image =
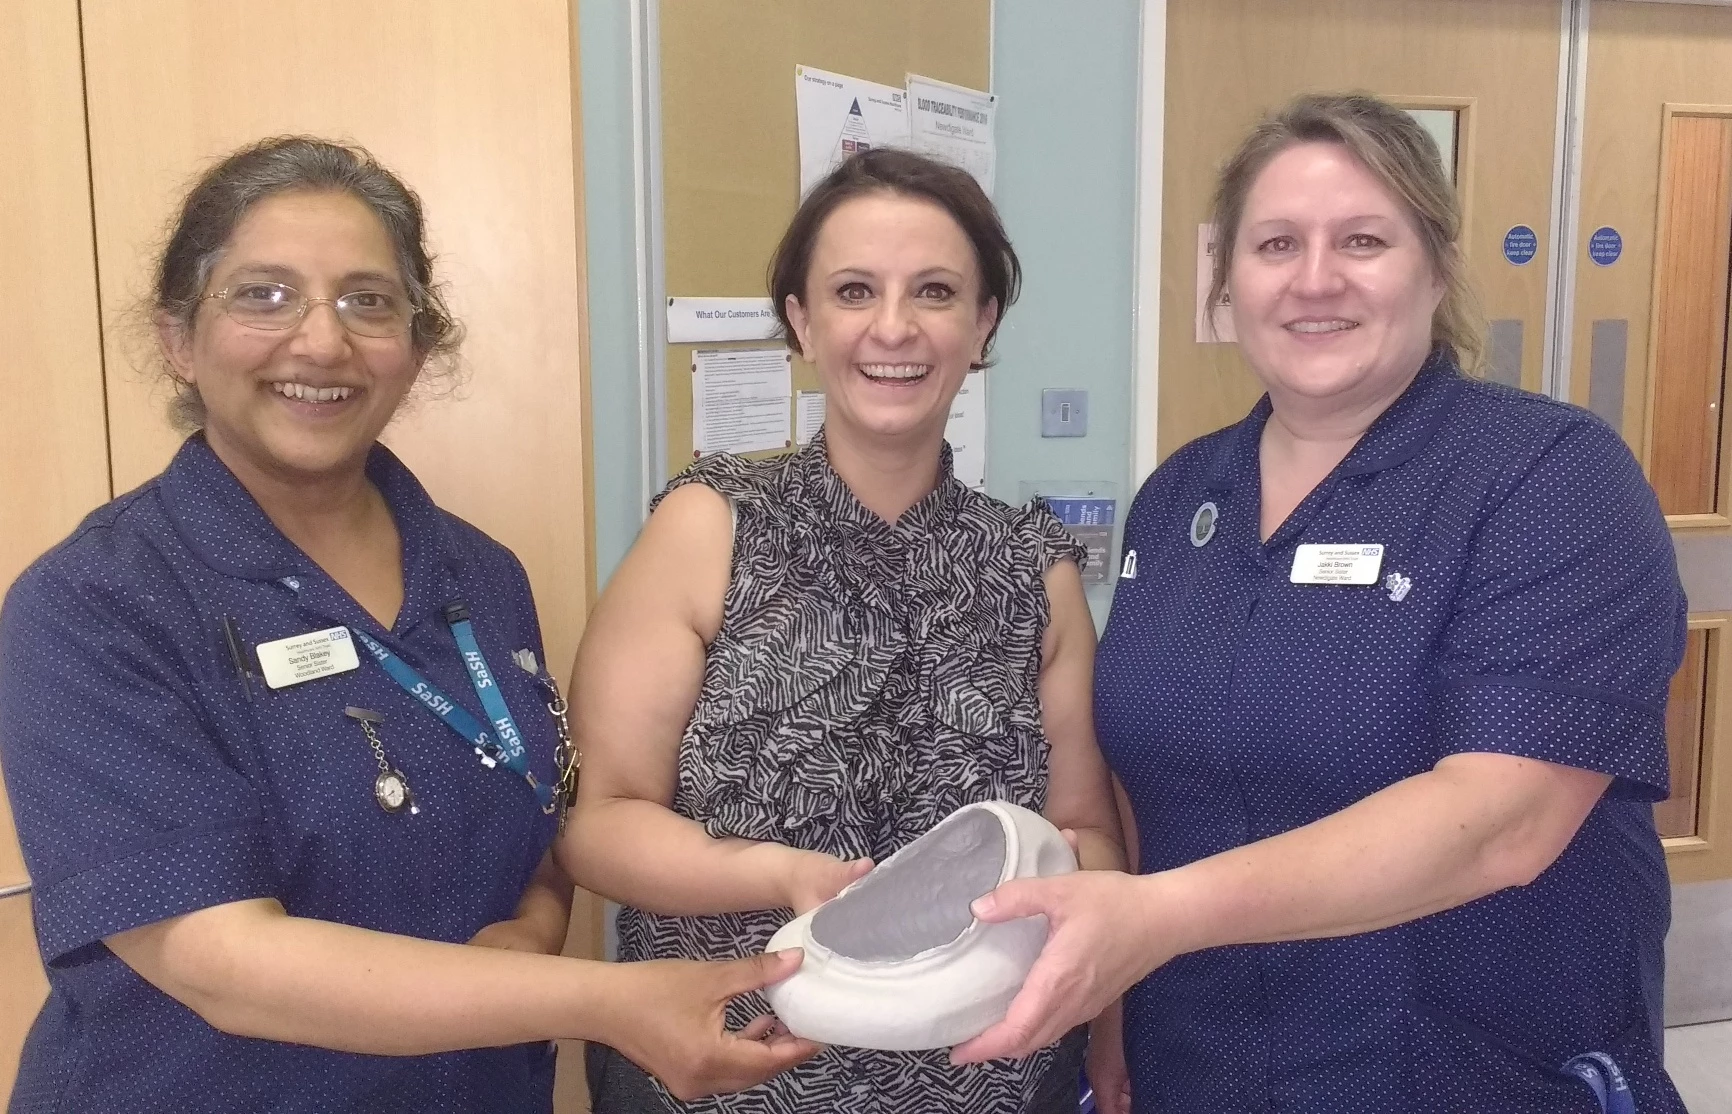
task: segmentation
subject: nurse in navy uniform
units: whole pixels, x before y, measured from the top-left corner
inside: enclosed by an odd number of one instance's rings
[[[572,891],[547,858],[563,802],[560,722],[526,576],[511,552],[438,506],[377,438],[426,366],[447,357],[458,335],[432,281],[418,199],[364,151],[294,136],[240,150],[209,170],[187,196],[157,271],[152,307],[190,436],[163,474],[97,511],[17,580],[0,615],[0,748],[23,851],[34,880],[35,925],[51,991],[24,1048],[11,1111],[414,1111],[549,1111],[555,1037],[608,1040],[687,1095],[750,1085],[817,1051],[788,1037],[723,1030],[725,1002],[797,967],[792,955],[721,964],[604,964],[559,957]]]
[[[1267,393],[1244,421],[1182,447],[1143,486],[1124,530],[1125,561],[1096,669],[1099,741],[1135,809],[1142,876],[1098,872],[1005,886],[979,903],[990,920],[1041,911],[1052,919],[1048,948],[1004,1023],[956,1051],[964,1061],[1025,1052],[1121,996],[1131,1086],[1116,1108],[1151,1112],[1590,1112],[1596,1099],[1564,1065],[1586,1051],[1608,1053],[1622,1067],[1642,1114],[1683,1110],[1661,1062],[1661,967],[1670,889],[1650,804],[1668,795],[1664,703],[1683,648],[1685,609],[1666,524],[1639,467],[1616,433],[1587,411],[1463,375],[1479,347],[1462,275],[1459,208],[1434,146],[1405,113],[1368,96],[1304,96],[1258,126],[1223,170],[1217,193],[1217,293],[1229,291],[1240,350]]]

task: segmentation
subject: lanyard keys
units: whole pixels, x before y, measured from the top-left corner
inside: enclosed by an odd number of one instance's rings
[[[564,833],[567,813],[575,801],[577,789],[580,761],[570,730],[568,714],[569,706],[550,675],[543,672],[537,675],[550,698],[546,705],[555,722],[558,741],[555,757],[558,781],[554,794],[553,808],[558,812],[559,832]]]

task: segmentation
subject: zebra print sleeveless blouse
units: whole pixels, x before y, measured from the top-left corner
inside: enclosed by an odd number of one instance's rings
[[[777,842],[843,857],[882,860],[966,803],[1001,798],[1040,811],[1046,799],[1047,751],[1037,694],[1042,641],[1049,615],[1042,575],[1058,559],[1085,560],[1086,553],[1042,505],[1019,511],[970,489],[954,477],[946,445],[937,488],[891,527],[862,505],[830,467],[822,435],[794,455],[756,463],[721,454],[703,459],[676,478],[667,489],[700,482],[728,497],[736,510],[733,564],[720,632],[708,650],[703,685],[680,747],[674,809],[716,835]],[[1027,1060],[952,1067],[944,1050],[905,1054],[832,1047],[811,1061],[750,1091],[671,1108],[734,1114],[1018,1114],[1028,1105],[1052,1060],[1051,1048]],[[621,959],[724,959],[758,953],[792,913],[785,909],[700,917],[670,917],[624,908],[618,922]],[[755,995],[729,1020],[736,1026],[767,1007]]]

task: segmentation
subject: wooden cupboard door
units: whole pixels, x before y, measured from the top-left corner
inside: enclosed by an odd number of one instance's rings
[[[1674,772],[1674,798],[1656,809],[1675,883],[1732,879],[1732,661],[1722,644],[1732,602],[1732,453],[1728,452],[1727,336],[1732,268],[1732,8],[1695,4],[1592,0],[1588,21],[1586,97],[1582,117],[1581,180],[1570,383],[1572,400],[1594,410],[1618,428],[1644,465],[1676,538],[1696,551],[1684,584],[1692,606],[1689,652],[1673,686],[1668,725]]]
[[[1631,431],[1663,510],[1675,525],[1725,525],[1728,521],[1722,480],[1726,424],[1724,412],[1728,310],[1728,269],[1732,259],[1732,105],[1720,113],[1681,111],[1669,105],[1664,112],[1650,340],[1646,400],[1639,393],[1634,403],[1647,402],[1647,424]],[[1590,372],[1589,396],[1597,385]]]
[[[11,1095],[23,1041],[46,996],[47,984],[43,968],[38,960],[28,894],[0,900],[0,969],[0,1101]]]
[[[365,145],[423,197],[438,274],[467,333],[461,359],[466,375],[457,397],[414,402],[384,436],[443,505],[515,550],[534,585],[551,671],[565,676],[594,591],[587,463],[586,346],[575,29],[569,0],[505,0],[490,4],[315,0],[288,6],[216,5],[188,0],[109,0],[83,8],[96,238],[106,304],[132,307],[148,288],[148,266],[182,190],[206,164],[238,146],[275,133],[311,133]],[[179,440],[163,419],[167,394],[155,383],[153,350],[134,327],[114,318],[105,333],[115,487],[123,491],[161,470]],[[599,910],[580,894],[570,947],[573,954],[600,955]],[[561,1111],[583,1110],[578,1056],[561,1057]]]
[[[1457,109],[1456,180],[1467,213],[1463,247],[1487,314],[1509,346],[1503,376],[1531,389],[1539,389],[1546,313],[1547,260],[1560,44],[1560,0],[1168,0],[1158,452],[1163,459],[1188,441],[1243,418],[1260,392],[1233,345],[1196,340],[1198,226],[1206,221],[1216,170],[1260,116],[1301,92],[1369,90],[1413,110]],[[1505,233],[1520,224],[1538,233],[1538,249],[1530,263],[1512,266],[1501,252]]]
[[[0,588],[7,586],[38,555],[68,534],[84,515],[110,497],[104,414],[104,388],[88,168],[83,133],[84,100],[79,74],[79,37],[76,0],[0,7],[0,11],[0,149],[19,156],[8,160],[0,177],[0,298],[0,384],[11,401],[0,437],[0,472],[8,489],[0,502]]]
[[[96,235],[105,307],[132,308],[149,288],[149,265],[183,190],[200,170],[239,145],[279,133],[309,133],[361,143],[404,178],[424,199],[437,270],[468,333],[462,357],[468,376],[458,398],[414,402],[385,435],[440,503],[514,549],[528,570],[540,606],[551,668],[561,676],[572,658],[587,606],[591,576],[587,525],[584,345],[574,31],[569,0],[506,0],[489,4],[316,0],[290,5],[209,4],[192,0],[108,0],[82,8]],[[155,352],[134,324],[112,317],[105,335],[115,487],[123,491],[160,471],[179,441],[164,420],[165,393],[154,382]]]
[[[10,402],[0,429],[0,593],[36,557],[68,534],[83,515],[110,498],[96,273],[86,152],[77,0],[36,0],[0,5],[0,150],[9,154],[0,177],[0,336],[0,387]],[[4,793],[0,793],[0,896],[0,928],[0,1100],[11,1093],[21,1042],[43,999],[46,983],[37,955],[27,895],[20,892],[28,880]]]
[[[1666,727],[1672,794],[1655,807],[1655,819],[1665,850],[1673,883],[1713,882],[1732,878],[1732,714],[1732,655],[1727,655],[1725,638],[1732,625],[1732,613],[1724,612],[1691,616],[1684,660],[1671,685]]]
[[[1617,425],[1644,464],[1674,527],[1715,529],[1732,526],[1725,502],[1724,387],[1728,268],[1732,261],[1732,9],[1704,5],[1594,1],[1590,12],[1581,164],[1582,180],[1571,363],[1571,398]],[[1595,235],[1615,232],[1622,249],[1615,258],[1588,250]],[[1626,338],[1608,353],[1605,342],[1609,325]]]
[[[1711,630],[1696,627],[1688,632],[1684,661],[1671,683],[1666,721],[1670,796],[1655,806],[1656,826],[1663,840],[1685,840],[1697,838],[1701,811],[1701,774],[1703,754],[1703,738],[1709,694],[1707,684]]]

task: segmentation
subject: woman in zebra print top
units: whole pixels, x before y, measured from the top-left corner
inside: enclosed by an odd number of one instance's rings
[[[769,284],[791,346],[816,366],[828,398],[824,432],[802,451],[770,461],[708,457],[673,481],[594,612],[575,667],[574,702],[585,773],[561,859],[581,885],[621,902],[621,959],[697,959],[754,954],[790,916],[812,908],[966,802],[1010,799],[1073,831],[1084,868],[1123,868],[1123,843],[1109,776],[1095,744],[1090,693],[1095,635],[1079,576],[1084,553],[1044,507],[1015,510],[954,478],[943,429],[965,374],[984,365],[1002,310],[1015,298],[1021,270],[991,203],[967,173],[908,152],[876,150],[851,157],[805,199],[776,254]],[[900,1054],[834,1047],[756,1089],[682,1105],[631,1065],[635,1049],[597,1050],[590,1062],[597,1114],[676,1110],[782,1114],[1037,1114],[1075,1110],[1081,1032],[1025,1059],[956,1067],[945,1050]],[[1124,1067],[1115,1028],[1091,1059],[1091,1074],[1119,1097]]]

